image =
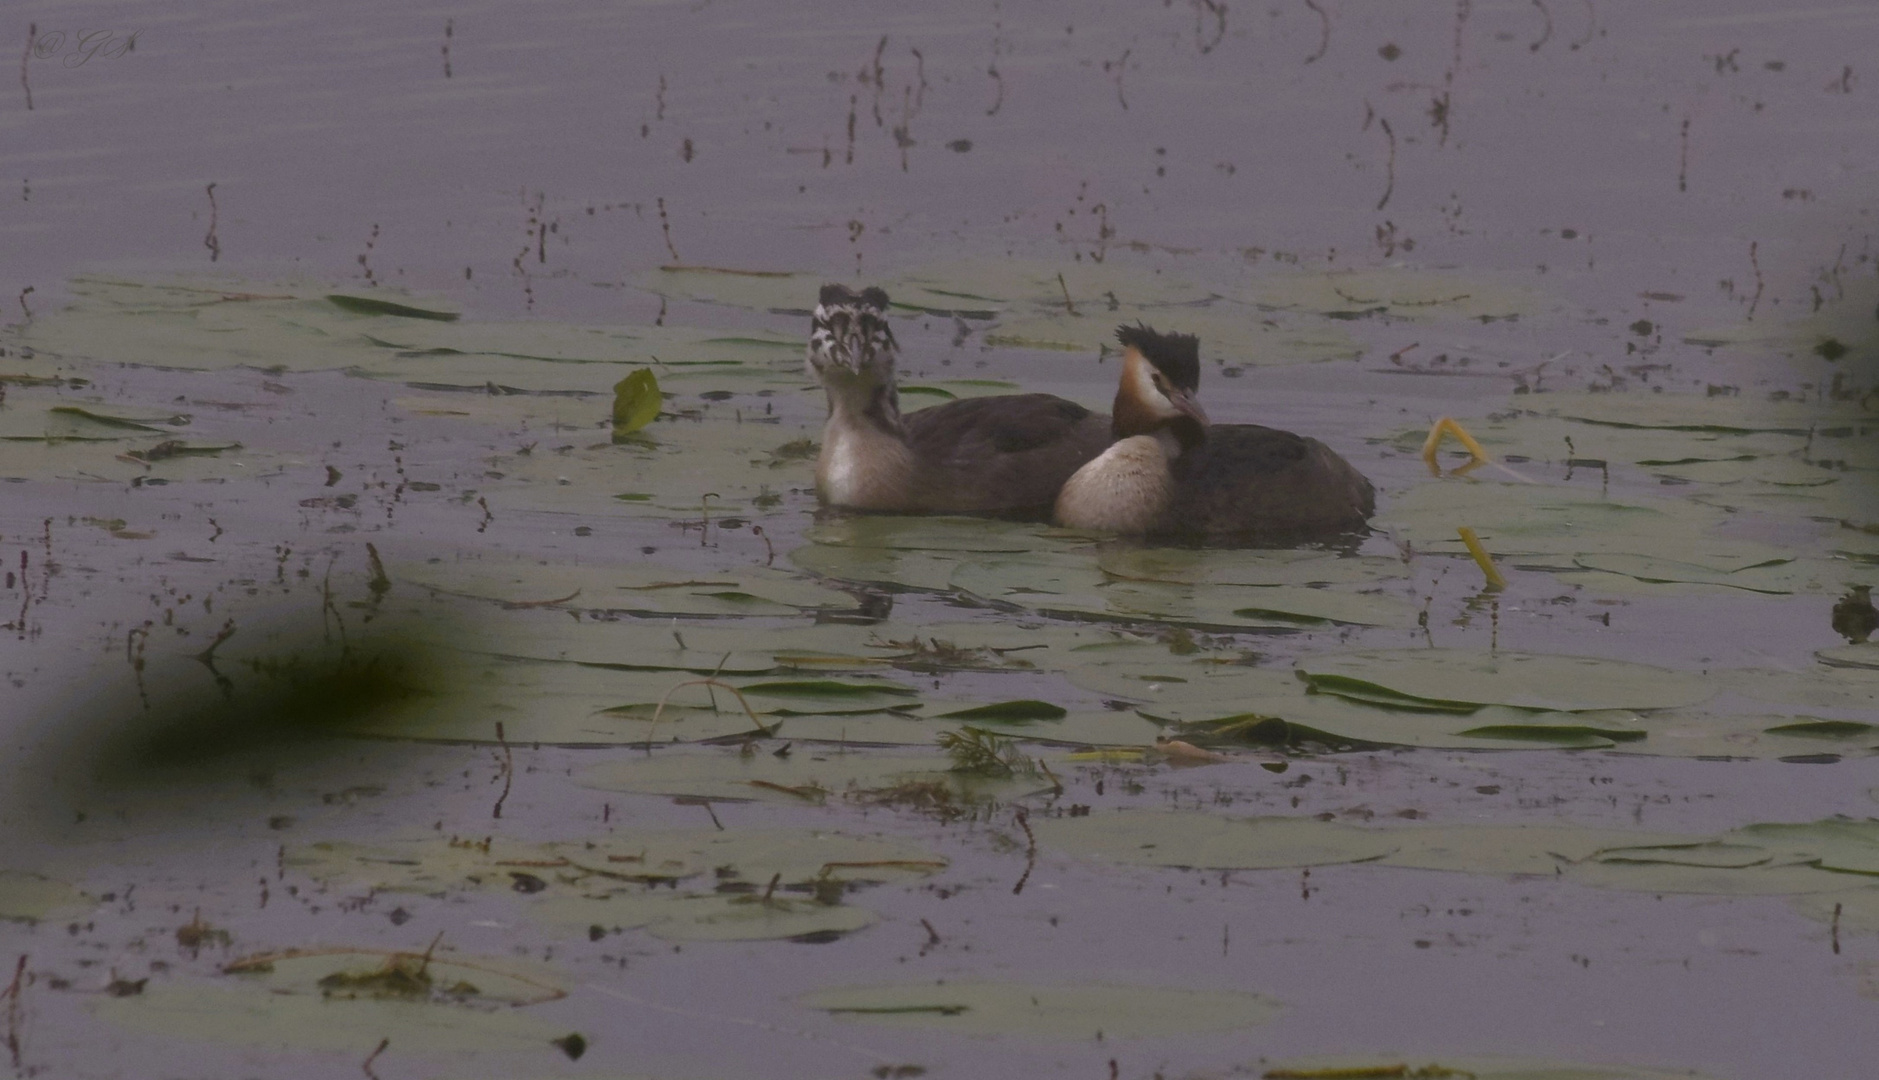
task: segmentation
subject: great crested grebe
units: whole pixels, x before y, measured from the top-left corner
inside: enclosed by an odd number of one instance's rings
[[[821,287],[807,352],[807,366],[826,390],[829,410],[816,471],[817,495],[830,506],[879,511],[1047,516],[1065,480],[1111,444],[1111,420],[1073,402],[1047,394],[1024,394],[959,400],[901,414],[896,387],[897,343],[885,317],[889,297],[880,287],[854,291],[834,283]]]
[[[1124,361],[1114,408],[1114,445],[1067,480],[1054,508],[1057,522],[1069,527],[1131,534],[1257,544],[1296,543],[1330,538],[1362,529],[1374,509],[1374,488],[1356,469],[1319,440],[1257,425],[1211,424],[1195,399],[1199,378],[1198,339],[1192,335],[1164,334],[1141,325],[1117,329]]]

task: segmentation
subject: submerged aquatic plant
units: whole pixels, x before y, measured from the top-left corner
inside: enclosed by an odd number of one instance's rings
[[[951,772],[968,773],[992,777],[1033,776],[1038,774],[1038,763],[1018,749],[1012,740],[999,737],[986,730],[967,725],[956,731],[942,732],[936,740],[954,761]]]

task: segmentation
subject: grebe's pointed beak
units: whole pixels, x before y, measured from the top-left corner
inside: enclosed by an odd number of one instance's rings
[[[1180,415],[1190,418],[1204,428],[1210,424],[1209,418],[1192,392],[1176,388],[1170,396],[1170,402]]]

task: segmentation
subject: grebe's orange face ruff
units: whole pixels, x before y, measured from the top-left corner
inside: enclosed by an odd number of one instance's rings
[[[857,293],[842,285],[824,285],[813,318],[807,353],[808,371],[823,382],[833,378],[871,377],[878,381],[891,380],[897,344],[885,317],[889,297],[880,288],[868,288]]]
[[[1165,427],[1174,427],[1184,443],[1191,441],[1186,435],[1209,424],[1209,420],[1191,388],[1179,386],[1131,345],[1125,349],[1123,371],[1114,408],[1115,430],[1118,437],[1149,434]]]

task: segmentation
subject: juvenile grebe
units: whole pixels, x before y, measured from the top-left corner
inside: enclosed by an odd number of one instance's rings
[[[1257,425],[1210,424],[1195,398],[1199,380],[1198,339],[1192,335],[1162,334],[1141,325],[1116,331],[1123,348],[1123,366],[1114,408],[1114,445],[1066,481],[1055,507],[1055,520],[1068,527],[1192,540],[1256,544],[1290,544],[1330,538],[1362,529],[1375,508],[1372,484],[1331,449],[1315,439]]]
[[[885,317],[889,297],[880,287],[856,292],[835,283],[822,287],[807,350],[807,366],[826,390],[829,410],[816,471],[817,494],[828,505],[865,510],[1047,517],[1066,478],[1105,449],[1112,440],[1110,418],[1046,393],[964,399],[901,414],[896,387],[897,343]]]

